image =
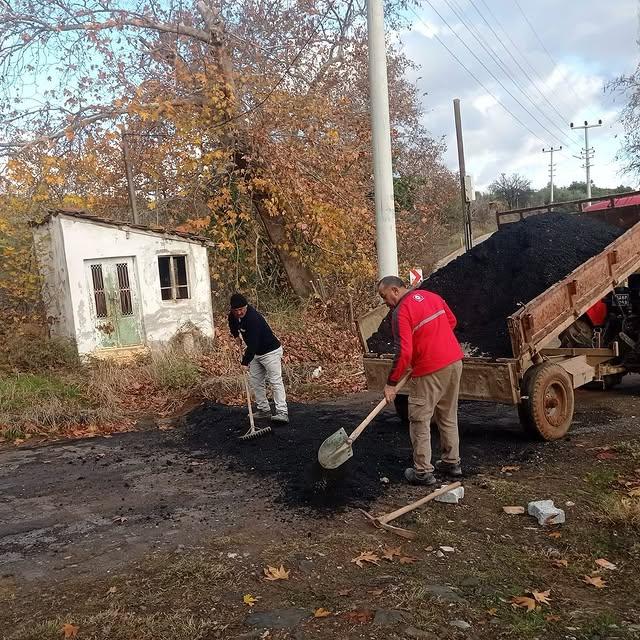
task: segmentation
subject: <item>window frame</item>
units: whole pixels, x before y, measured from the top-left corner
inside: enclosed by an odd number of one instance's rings
[[[171,253],[173,254],[157,255],[157,261],[158,275],[160,287],[161,302],[165,303],[176,303],[182,301],[191,299],[191,292],[188,255],[183,253]],[[163,259],[168,259],[170,286],[163,286],[160,271],[160,264]],[[184,264],[185,284],[179,284],[178,274],[177,259],[184,259]],[[186,288],[186,296],[179,296],[179,291]],[[166,291],[170,292],[171,297],[166,298],[162,295]]]

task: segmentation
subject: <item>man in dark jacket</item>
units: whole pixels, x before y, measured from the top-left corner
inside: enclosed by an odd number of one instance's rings
[[[251,386],[256,399],[257,410],[255,415],[259,418],[270,417],[272,421],[287,424],[288,420],[288,411],[281,364],[283,352],[282,346],[265,319],[253,306],[249,305],[245,297],[239,293],[234,293],[231,297],[230,312],[228,318],[231,335],[241,343],[240,335],[246,346],[241,364],[249,370]],[[272,415],[266,391],[266,381],[271,385],[275,404],[276,414]]]
[[[430,422],[434,414],[440,434],[442,458],[434,467],[442,473],[456,477],[462,475],[459,453],[459,441],[457,413],[463,354],[461,347],[453,332],[456,325],[456,319],[444,300],[435,293],[425,290],[408,290],[400,278],[392,275],[381,279],[378,285],[379,294],[388,306],[393,309],[392,324],[395,347],[395,356],[392,369],[383,393],[388,402],[393,402],[396,395],[395,386],[410,366],[412,371],[413,390],[409,398],[410,433],[413,449],[414,467],[406,469],[405,477],[411,484],[435,485],[434,468],[431,462]]]

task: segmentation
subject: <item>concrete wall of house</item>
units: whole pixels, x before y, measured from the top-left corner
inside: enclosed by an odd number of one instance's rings
[[[46,224],[33,228],[35,253],[42,281],[42,297],[47,316],[50,335],[76,339],[75,331],[74,318],[70,294],[64,246],[60,221],[59,217],[53,217]]]
[[[190,322],[199,328],[204,335],[213,337],[214,331],[207,249],[201,244],[126,227],[119,228],[112,226],[59,215],[64,243],[71,301],[78,349],[81,354],[89,354],[100,347],[100,338],[96,325],[91,278],[86,261],[117,258],[134,258],[133,272],[130,276],[137,286],[136,297],[141,310],[141,317],[143,342],[150,346],[167,343],[185,323]],[[157,257],[168,255],[186,255],[190,298],[182,300],[162,300]]]

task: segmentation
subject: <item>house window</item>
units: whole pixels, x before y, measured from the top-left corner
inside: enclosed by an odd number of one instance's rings
[[[163,256],[158,258],[158,263],[161,294],[162,300],[176,300],[189,298],[189,291],[187,273],[186,256]]]
[[[123,316],[132,316],[133,312],[131,291],[127,263],[116,263],[120,301],[121,312]]]
[[[106,297],[104,285],[103,273],[101,264],[91,265],[91,273],[94,292],[94,299],[97,318],[106,318],[108,314],[107,310]]]

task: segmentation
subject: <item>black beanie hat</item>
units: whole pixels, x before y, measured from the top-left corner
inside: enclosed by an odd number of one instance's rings
[[[230,303],[230,309],[238,309],[247,306],[248,304],[247,300],[244,295],[239,293],[235,293],[231,296]]]

